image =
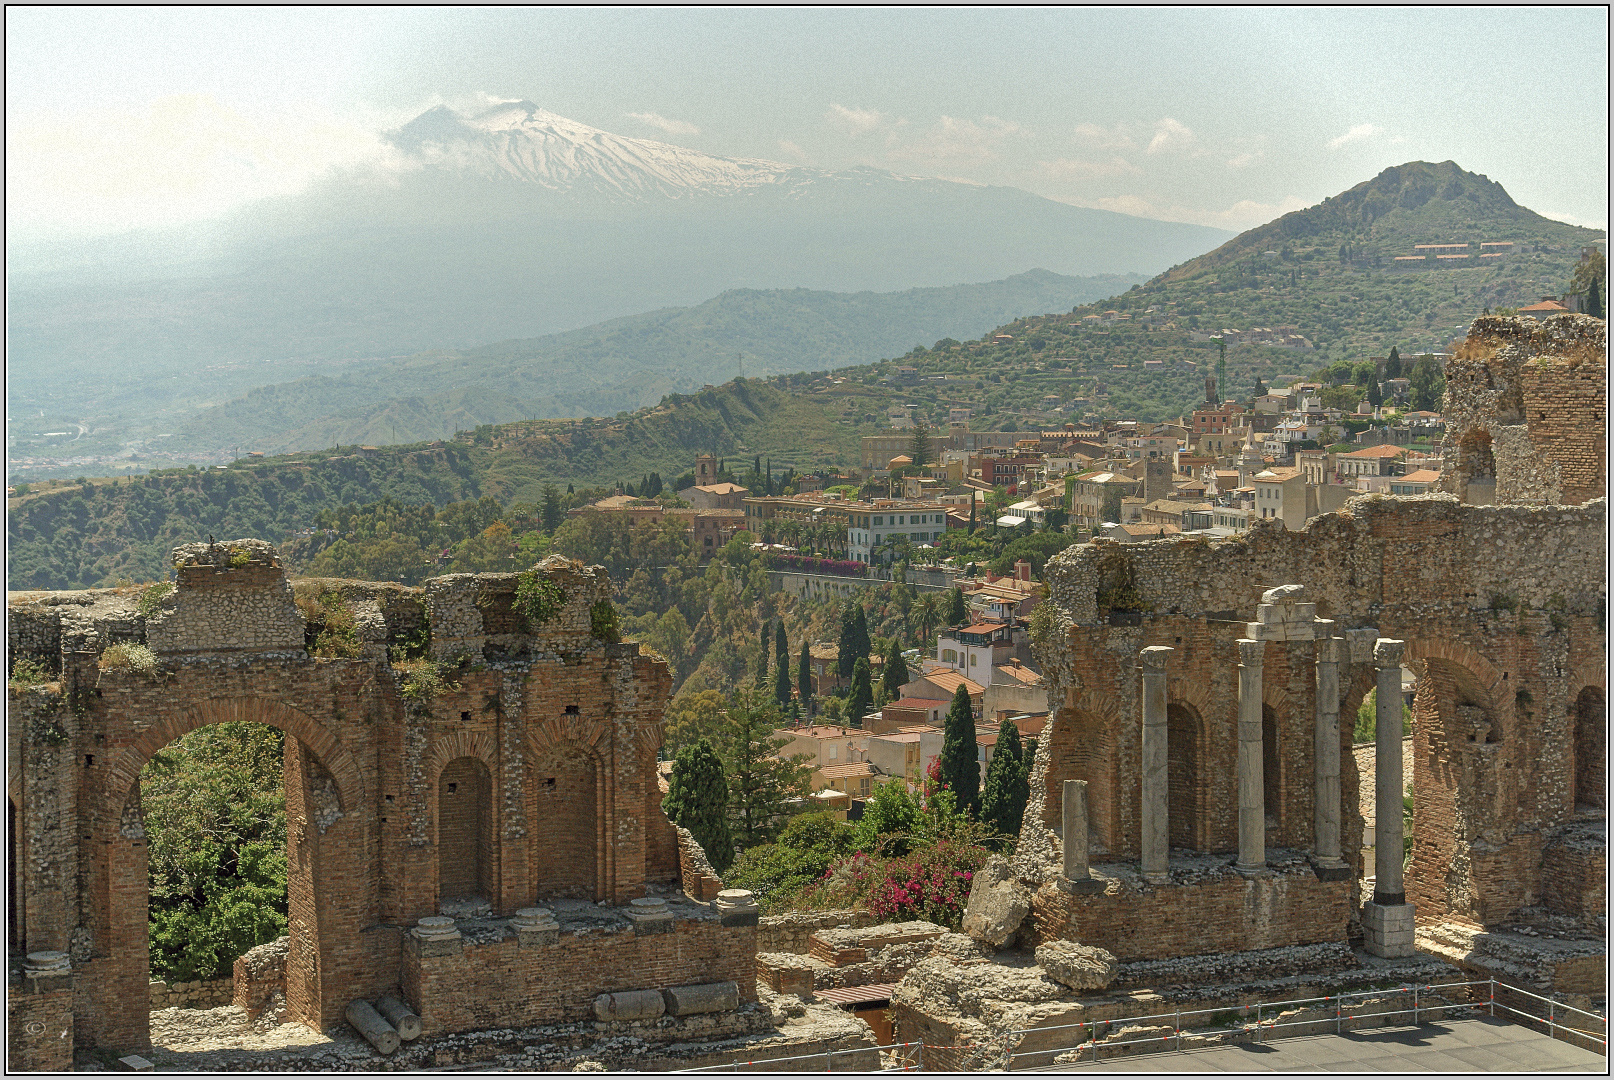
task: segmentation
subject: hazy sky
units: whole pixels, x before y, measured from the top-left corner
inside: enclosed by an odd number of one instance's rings
[[[11,8],[7,8],[7,223],[15,230],[99,231],[204,218],[261,195],[296,191],[320,170],[383,153],[379,133],[442,101],[463,109],[488,98],[528,98],[553,112],[624,135],[654,137],[720,155],[770,158],[834,168],[857,164],[1025,188],[1055,200],[1240,230],[1318,201],[1406,160],[1452,161],[1501,183],[1520,204],[1576,224],[1607,227],[1607,11],[1601,8],[1112,9],[383,9]]]

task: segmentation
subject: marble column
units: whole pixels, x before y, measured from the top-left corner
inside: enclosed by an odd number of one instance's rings
[[[1364,932],[1364,947],[1368,952],[1385,957],[1411,956],[1414,952],[1415,907],[1405,902],[1402,862],[1403,815],[1402,742],[1403,733],[1400,670],[1405,642],[1381,637],[1375,643],[1373,659],[1377,669],[1376,704],[1375,772],[1376,793],[1375,814],[1376,879],[1373,900],[1363,905],[1361,919]]]
[[[1398,905],[1404,903],[1402,814],[1404,793],[1402,749],[1403,731],[1401,685],[1401,659],[1405,642],[1381,637],[1375,644],[1374,661],[1377,668],[1376,697],[1375,773],[1376,789],[1375,812],[1376,881],[1373,902],[1382,905]]]
[[[1063,860],[1063,871],[1065,879],[1073,881],[1083,880],[1089,878],[1087,781],[1081,780],[1064,780],[1062,788]]]
[[[1169,647],[1155,646],[1142,649],[1140,656],[1142,675],[1141,800],[1141,868],[1144,879],[1153,884],[1168,883],[1168,772],[1166,662],[1173,649]]]
[[[1265,812],[1263,758],[1262,676],[1265,642],[1260,640],[1238,639],[1240,653],[1237,770],[1239,844],[1236,868],[1242,871],[1258,871],[1265,868]]]
[[[1348,871],[1341,857],[1340,733],[1339,726],[1339,667],[1345,656],[1345,642],[1342,638],[1323,636],[1318,639],[1316,655],[1316,717],[1314,755],[1314,836],[1313,865],[1321,877],[1325,871]]]

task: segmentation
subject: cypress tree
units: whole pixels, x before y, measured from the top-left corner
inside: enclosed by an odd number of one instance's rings
[[[854,666],[848,699],[847,716],[852,727],[861,727],[864,714],[868,712],[873,703],[873,695],[870,666],[866,657],[859,657]]]
[[[760,636],[760,649],[757,672],[757,682],[759,686],[765,686],[769,664],[769,656],[771,649],[771,641],[770,624],[765,621],[761,627]]]
[[[885,659],[881,687],[886,701],[895,701],[901,697],[901,687],[909,681],[909,674],[897,640],[893,638]]]
[[[776,663],[779,668],[788,671],[789,663],[789,657],[786,633],[782,617],[777,624],[775,640],[776,654]]]
[[[1389,380],[1401,377],[1403,365],[1396,347],[1393,346],[1384,366],[1384,379]]]
[[[944,741],[940,759],[940,779],[956,796],[960,810],[967,808],[972,813],[978,812],[980,802],[980,780],[975,731],[969,694],[962,682],[956,691],[944,724]]]
[[[728,819],[729,788],[722,761],[707,739],[703,737],[677,752],[667,795],[661,805],[671,821],[691,832],[701,845],[714,869],[722,875],[732,863],[735,854]]]
[[[966,623],[968,619],[968,611],[961,587],[955,586],[949,595],[949,603],[946,616],[949,626],[958,626]]]
[[[855,647],[855,612],[861,610],[855,603],[849,602],[843,610],[838,643],[837,673],[840,679],[850,679],[856,658]]]
[[[809,708],[812,696],[811,671],[811,662],[808,642],[804,640],[801,646],[797,672],[797,690],[803,709]]]
[[[993,757],[988,767],[981,803],[981,820],[1010,838],[1018,837],[1029,792],[1029,771],[1024,762],[1025,752],[1020,740],[1018,729],[1006,720],[1001,726]]]
[[[868,630],[866,613],[861,604],[855,604],[853,632],[854,636],[853,645],[855,657],[861,659],[866,659],[871,654],[872,644]]]

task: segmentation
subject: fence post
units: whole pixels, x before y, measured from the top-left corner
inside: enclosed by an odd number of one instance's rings
[[[1555,1031],[1555,1022],[1554,1018],[1555,1002],[1549,999],[1549,1015],[1548,1019],[1549,1029],[1549,1037],[1556,1038]]]
[[[1180,1009],[1174,1013],[1174,1029],[1176,1033],[1177,1041],[1177,1051],[1180,1053],[1182,1049],[1181,1036],[1180,1015]]]
[[[1419,995],[1419,987],[1415,985],[1413,988],[1414,996],[1414,1025],[1418,1026],[1420,1022]]]
[[[832,1071],[833,1047],[826,1048],[826,1073],[831,1072]]]
[[[1495,1015],[1495,995],[1496,981],[1493,975],[1489,980],[1489,992],[1490,996],[1489,1005],[1489,1013],[1493,1019]]]
[[[1258,1002],[1257,1009],[1256,1042],[1260,1043],[1264,1043],[1264,1039],[1262,1025],[1262,1006]]]

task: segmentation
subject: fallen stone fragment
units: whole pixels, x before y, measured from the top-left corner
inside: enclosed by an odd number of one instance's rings
[[[1051,979],[1076,990],[1097,990],[1106,988],[1114,980],[1119,966],[1116,957],[1105,949],[1064,940],[1055,940],[1039,945],[1035,951],[1036,961]]]
[[[993,856],[974,876],[962,928],[970,937],[996,947],[1003,947],[1015,936],[1030,907],[1031,894],[1019,881],[1007,860],[1000,856]]]

